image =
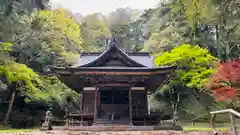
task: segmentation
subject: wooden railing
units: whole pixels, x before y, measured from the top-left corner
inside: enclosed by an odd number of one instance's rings
[[[66,117],[65,115],[66,119],[66,126],[77,126],[88,125],[86,121],[83,120],[84,117],[87,116],[94,115],[94,111],[93,109],[85,108],[87,109],[83,109],[76,112],[68,112],[68,110],[64,110],[66,111]],[[81,120],[76,119],[78,118],[82,119]]]
[[[132,112],[133,116],[140,116],[146,114],[147,114],[147,113],[146,109],[132,109]]]
[[[73,116],[71,117],[78,116],[91,115],[93,115],[94,111],[95,110],[89,109],[82,109],[84,110],[80,110],[76,112],[68,112],[67,116],[69,117]]]
[[[92,109],[81,109],[83,110],[79,110],[78,113],[83,114],[93,114],[94,112],[94,110]]]
[[[225,109],[227,110],[222,110],[210,112],[211,116],[211,118],[210,123],[214,133],[216,135],[218,134],[215,127],[215,122],[216,114],[229,113],[230,118],[233,130],[234,135],[238,135],[235,121],[235,117],[236,117],[240,118],[240,113],[232,109]]]

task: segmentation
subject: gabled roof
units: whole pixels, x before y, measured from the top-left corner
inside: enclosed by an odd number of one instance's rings
[[[120,49],[116,41],[112,40],[107,50],[102,53],[82,53],[77,62],[74,66],[70,67],[51,67],[51,70],[55,73],[59,75],[60,80],[64,83],[69,87],[81,93],[83,87],[101,86],[110,85],[114,86],[117,85],[123,85],[145,87],[150,91],[154,91],[168,80],[169,76],[176,70],[177,66],[158,67],[154,64],[154,60],[149,54],[144,52],[130,53],[126,53]]]
[[[139,52],[135,53],[127,53],[125,54],[133,60],[145,66],[146,67],[150,68],[154,68],[157,67],[154,62],[154,61],[153,57],[148,54],[150,53],[142,52]],[[97,59],[102,53],[82,53],[78,59],[77,58],[77,63],[72,67],[80,67],[90,62],[91,61],[93,61]]]
[[[126,53],[121,50],[118,45],[117,42],[112,41],[110,44],[108,49],[104,52],[100,54],[101,53],[83,53],[80,57],[77,62],[73,67],[98,67],[105,63],[107,59],[117,59],[124,63],[127,67],[155,67],[155,65],[151,56],[147,53]]]

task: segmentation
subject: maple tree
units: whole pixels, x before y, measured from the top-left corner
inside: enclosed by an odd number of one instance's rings
[[[212,91],[214,97],[219,101],[225,101],[240,97],[239,95],[240,87],[240,59],[232,59],[234,60],[229,60],[225,62],[221,62],[218,67],[217,71],[214,73],[213,74],[209,84],[208,85],[208,86]]]
[[[200,46],[196,45],[187,44],[183,44],[176,47],[170,51],[167,51],[163,53],[163,54],[155,58],[155,64],[159,66],[174,65],[178,65],[178,70],[176,70],[175,74],[172,78],[170,82],[175,85],[186,85],[187,87],[194,88],[202,89],[204,86],[209,80],[209,78],[212,74],[214,72],[215,66],[219,61],[216,57],[212,56],[207,49],[201,48]]]

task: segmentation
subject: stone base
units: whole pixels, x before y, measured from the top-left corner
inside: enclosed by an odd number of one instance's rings
[[[162,130],[181,130],[179,131],[183,130],[182,126],[178,125],[173,126],[171,125],[167,125],[151,126],[139,126],[123,125],[112,125],[104,126],[95,125],[91,126],[73,126],[65,127],[67,126],[59,127],[53,127],[54,130],[61,130],[78,131],[145,131]]]
[[[54,128],[45,127],[42,126],[40,129],[40,131],[54,130],[52,129]]]

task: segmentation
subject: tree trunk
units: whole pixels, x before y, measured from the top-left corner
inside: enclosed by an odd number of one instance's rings
[[[228,60],[230,57],[230,46],[227,40],[226,47],[226,55],[225,59]]]
[[[12,107],[14,102],[15,96],[15,92],[16,94],[15,90],[14,90],[11,96],[10,102],[8,106],[8,110],[4,120],[4,125],[8,125],[9,118],[12,110]]]
[[[219,39],[219,26],[217,25],[215,25],[215,33],[216,31],[215,36],[215,44],[217,48],[217,55],[220,59],[221,57],[221,49]]]

